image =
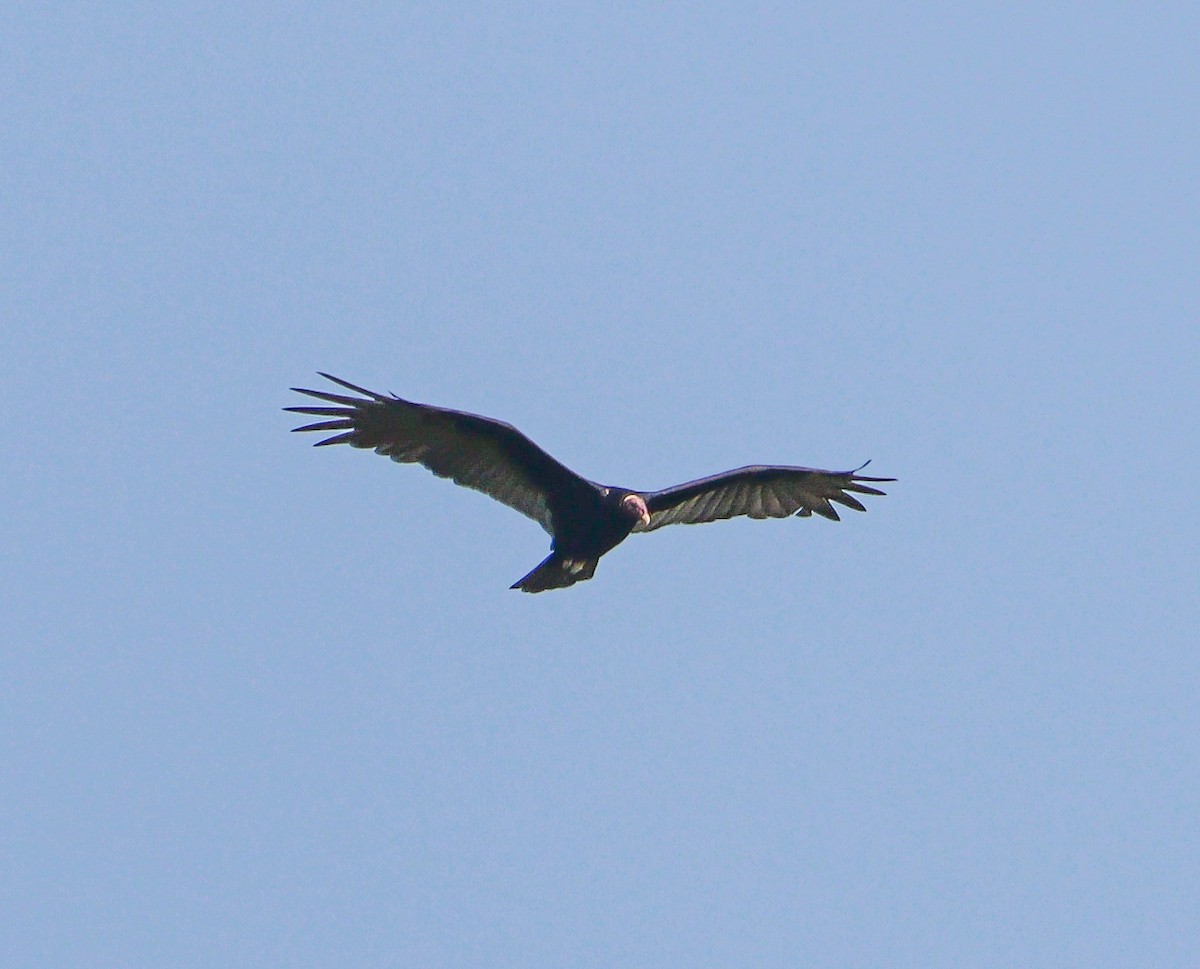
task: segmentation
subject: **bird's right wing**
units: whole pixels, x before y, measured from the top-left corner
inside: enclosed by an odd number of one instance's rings
[[[554,511],[558,502],[592,485],[556,460],[513,426],[487,417],[410,402],[394,396],[381,395],[323,373],[323,377],[364,397],[360,398],[301,388],[292,390],[338,406],[295,406],[284,410],[328,419],[293,429],[297,431],[334,431],[341,432],[317,442],[317,446],[345,443],[357,448],[371,449],[400,463],[419,463],[436,475],[481,492],[537,521],[547,532],[554,534]]]
[[[836,472],[808,468],[777,466],[749,466],[644,495],[651,515],[650,524],[635,526],[634,532],[653,530],[670,524],[710,522],[742,515],[758,519],[797,516],[806,517],[814,513],[833,520],[840,518],[831,501],[862,512],[866,508],[848,492],[883,496],[883,491],[865,484],[892,481],[896,479],[859,476],[856,471]]]

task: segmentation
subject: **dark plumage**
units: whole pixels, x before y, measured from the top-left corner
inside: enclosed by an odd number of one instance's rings
[[[295,406],[284,410],[325,418],[294,430],[336,432],[316,445],[344,444],[369,449],[403,463],[419,463],[439,476],[482,492],[535,520],[552,536],[551,554],[511,588],[534,592],[566,587],[592,577],[599,559],[633,532],[650,531],[669,524],[707,522],[743,515],[758,519],[818,515],[835,521],[840,518],[831,501],[862,512],[865,506],[851,494],[884,495],[868,484],[896,480],[857,475],[860,468],[843,472],[784,466],[749,466],[650,493],[592,483],[564,466],[511,425],[493,419],[377,394],[324,373],[320,375],[362,397],[298,388],[292,390],[336,406]]]

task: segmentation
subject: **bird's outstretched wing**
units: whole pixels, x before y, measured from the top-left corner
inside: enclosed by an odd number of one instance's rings
[[[670,524],[703,523],[744,515],[756,519],[819,515],[832,520],[840,518],[831,501],[859,511],[866,511],[862,503],[848,492],[883,496],[883,491],[865,484],[888,482],[896,479],[868,477],[857,475],[864,465],[852,471],[840,472],[784,466],[748,466],[644,495],[652,517],[649,524],[635,526],[634,531],[650,531]]]
[[[345,444],[374,451],[402,463],[418,463],[437,475],[482,492],[536,521],[553,536],[555,509],[580,489],[592,486],[552,457],[510,424],[482,416],[411,402],[392,396],[378,394],[322,372],[325,378],[364,397],[354,397],[302,388],[292,390],[337,406],[294,406],[284,410],[327,419],[293,429],[297,431],[339,432],[317,442],[316,446]]]

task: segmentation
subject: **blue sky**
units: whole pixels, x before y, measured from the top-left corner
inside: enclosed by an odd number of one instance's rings
[[[4,11],[0,366],[10,410],[3,434],[1,960],[7,966],[1090,967],[1197,964],[1200,915],[1200,742],[1196,515],[1200,274],[1199,20],[1193,6],[708,4],[43,5]],[[349,448],[312,451],[280,410],[319,368],[376,389],[507,419],[588,478],[648,490],[751,462],[856,467],[901,479],[864,516],[675,528],[631,539],[603,560],[594,582],[536,597],[507,591],[547,550],[539,528],[482,496]]]

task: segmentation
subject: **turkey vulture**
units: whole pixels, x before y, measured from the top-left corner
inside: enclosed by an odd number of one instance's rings
[[[437,475],[482,492],[538,522],[551,536],[551,555],[511,587],[532,593],[569,586],[592,577],[600,558],[631,534],[679,523],[702,523],[743,515],[756,519],[819,515],[835,521],[840,519],[831,501],[862,512],[865,506],[848,492],[878,496],[885,493],[866,484],[896,480],[857,475],[864,466],[843,472],[781,466],[748,466],[651,493],[597,484],[571,471],[511,425],[482,416],[383,396],[322,372],[321,376],[362,397],[298,388],[292,390],[335,406],[294,406],[284,410],[324,418],[293,430],[335,432],[315,445],[345,444],[371,450],[402,463],[419,463]]]

